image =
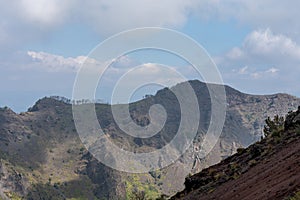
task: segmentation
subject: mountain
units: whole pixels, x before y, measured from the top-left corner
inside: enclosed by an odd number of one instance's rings
[[[267,137],[245,149],[239,149],[238,153],[224,160],[218,164],[205,169],[199,173],[187,178],[185,182],[185,189],[170,199],[206,200],[210,199],[231,200],[236,200],[270,199],[274,200],[289,199],[299,199],[300,195],[300,106],[296,112],[291,112],[286,116],[286,121],[282,123],[278,120],[274,119],[275,125],[270,125],[270,132]]]
[[[204,159],[200,159],[194,148],[202,145],[202,139],[210,123],[211,111],[211,104],[209,92],[205,83],[195,80],[189,82],[194,90],[198,100],[201,114],[197,134],[192,146],[173,164],[160,170],[139,174],[133,174],[117,171],[102,164],[93,157],[85,148],[77,134],[72,113],[72,106],[70,101],[64,98],[52,97],[38,100],[35,105],[26,112],[18,114],[6,107],[0,109],[0,196],[5,199],[54,199],[133,199],[141,195],[148,199],[158,198],[161,194],[172,195],[179,191],[184,189],[184,180],[187,175],[196,173],[207,167],[217,163],[235,153],[239,147],[247,147],[261,138],[264,121],[268,116],[281,115],[297,108],[300,103],[298,98],[285,94],[263,95],[253,95],[245,94],[227,86],[225,88],[227,100],[227,110],[225,122],[221,137],[208,156]],[[146,139],[133,137],[123,132],[112,116],[111,105],[96,103],[95,108],[97,117],[102,128],[114,144],[125,150],[133,152],[148,152],[162,147],[171,141],[177,132],[180,120],[180,105],[172,90],[180,89],[186,82],[173,87],[160,90],[153,96],[149,95],[143,100],[129,104],[130,116],[141,127],[148,125],[151,119],[148,112],[150,107],[155,104],[163,105],[167,114],[166,122],[163,128],[157,135]],[[115,159],[114,155],[109,155],[111,159]]]

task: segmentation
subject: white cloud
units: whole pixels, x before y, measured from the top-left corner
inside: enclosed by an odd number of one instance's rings
[[[247,74],[248,72],[247,73],[248,66],[246,66],[238,70],[238,73],[241,74]]]
[[[259,93],[263,94],[265,93],[286,92],[294,94],[299,94],[299,90],[295,86],[299,84],[298,74],[300,73],[300,46],[293,40],[285,35],[273,33],[270,29],[262,30],[261,29],[252,32],[247,36],[245,37],[244,41],[240,46],[232,48],[230,51],[220,56],[215,59],[222,73],[225,83],[233,86],[238,89],[253,93]]]
[[[300,47],[294,42],[289,38],[285,36],[280,34],[278,35],[273,34],[271,30],[270,29],[266,29],[265,31],[261,30],[252,32],[246,39],[245,43],[244,44],[244,49],[247,49],[249,53],[256,55],[271,56],[269,55],[274,56],[274,54],[285,56],[290,57],[288,58],[299,59],[300,57]]]
[[[180,0],[166,0],[162,1],[158,0],[130,0],[124,1],[116,0],[104,1],[92,0],[87,2],[79,3],[77,1],[77,7],[81,8],[81,10],[83,18],[102,34],[109,34],[114,33],[131,28],[146,26],[178,27],[184,24],[193,7],[199,3],[195,0],[188,0],[184,1]]]
[[[76,58],[70,57],[66,58],[62,56],[41,52],[28,51],[27,54],[31,59],[32,57],[32,63],[27,64],[27,67],[36,67],[44,69],[48,71],[56,72],[63,71],[69,71],[74,72],[78,71],[78,70],[84,62],[89,62],[89,64],[94,64],[96,67],[99,63],[96,60],[82,56],[74,57]]]
[[[0,0],[0,11],[1,15],[0,24],[0,45],[11,46],[13,42],[23,44],[29,41],[36,41],[43,40],[54,31],[68,24],[80,24],[87,28],[92,29],[101,35],[108,36],[123,30],[144,26],[158,26],[176,28],[183,26],[191,15],[199,15],[202,19],[215,20],[228,20],[239,21],[242,25],[246,24],[251,26],[255,29],[269,27],[273,30],[279,33],[283,33],[299,41],[300,42],[299,32],[300,28],[298,21],[300,14],[298,10],[300,6],[300,2],[296,0],[275,2],[270,0],[255,1],[249,0],[240,1],[236,0],[214,0],[210,1],[194,0],[166,0],[162,1],[158,0],[129,0],[125,1],[115,0],[106,1],[102,0],[91,0],[87,1],[73,0],[66,0],[62,1],[56,0],[34,0],[8,1]],[[240,52],[231,52],[237,54]]]
[[[265,72],[268,73],[274,74],[280,71],[279,70],[279,69],[273,67],[269,69]]]
[[[78,24],[93,30],[101,35],[108,36],[122,30],[144,26],[159,26],[175,28],[183,26],[191,15],[199,15],[201,19],[214,20],[227,20],[240,23],[244,27],[256,29],[246,37],[242,45],[234,48],[218,59],[219,66],[225,69],[236,69],[234,73],[238,76],[253,78],[257,79],[269,77],[273,78],[280,73],[284,73],[287,79],[297,80],[296,75],[300,73],[300,32],[299,13],[300,1],[295,0],[287,1],[278,1],[264,0],[260,1],[246,0],[242,1],[236,0],[213,0],[209,1],[195,0],[166,0],[162,1],[156,0],[130,0],[126,1],[114,0],[107,1],[101,0],[80,1],[76,0],[32,0],[10,1],[0,0],[0,55],[5,58],[1,52],[16,45],[16,49],[26,49],[24,45],[33,41],[33,45],[38,44],[42,41],[47,40],[52,33],[70,24]],[[32,59],[25,67],[33,67],[50,71],[67,71],[76,72],[85,57],[64,57],[41,52],[31,51],[28,56]],[[112,67],[111,74],[120,74],[126,65],[131,67],[132,61],[125,58]]]
[[[155,82],[160,82],[166,84],[167,87],[172,86],[178,83],[185,81],[182,75],[182,72],[180,72],[179,67],[169,66],[159,64],[155,63],[145,63],[141,65],[135,70],[134,69],[133,75],[138,78],[145,79],[143,78],[147,77],[147,79],[152,80]]]
[[[243,60],[247,59],[249,60],[254,58],[265,59],[263,60],[271,59],[274,61],[285,59],[300,60],[300,47],[291,39],[284,35],[280,34],[276,35],[269,29],[264,30],[258,30],[254,31],[247,36],[244,41],[241,47],[234,47],[227,55],[228,58],[232,60]],[[254,60],[257,61],[257,59]]]
[[[105,72],[103,76],[103,80],[107,82],[107,81],[111,84],[115,84],[120,78],[127,76],[126,80],[129,80],[127,85],[137,82],[145,80],[151,80],[154,82],[160,82],[166,84],[166,86],[171,86],[177,83],[183,82],[185,75],[190,75],[186,73],[186,67],[173,66],[169,66],[161,64],[155,63],[141,63],[131,58],[132,57],[125,56],[125,58],[121,58],[116,60]],[[129,60],[123,64],[124,59]],[[135,65],[127,64],[131,63]]]
[[[239,48],[238,47],[234,47],[227,55],[230,59],[235,59],[242,58],[244,55],[243,51]]]
[[[111,34],[125,29],[143,26],[160,26],[177,27],[183,25],[191,14],[196,14],[205,19],[226,19],[239,21],[244,24],[250,24],[255,28],[260,27],[264,28],[269,27],[277,32],[287,32],[296,31],[298,34],[300,26],[298,22],[300,2],[296,0],[282,1],[263,0],[258,2],[250,0],[238,1],[240,0],[213,0],[209,1],[189,0],[184,1],[180,0],[126,0],[128,1],[112,0],[108,1],[102,0],[90,0],[85,2],[78,0],[66,0],[62,1],[56,0],[22,0],[18,2],[0,0],[0,10],[3,15],[3,19],[9,18],[14,19],[16,23],[31,23],[39,27],[53,26],[55,24],[62,24],[66,22],[78,22],[86,24],[91,24],[102,34]]]
[[[277,72],[279,72],[279,69],[273,68],[273,67],[264,71],[256,71],[252,73],[250,73],[250,76],[255,79],[263,78],[267,78],[271,76],[272,78],[272,76],[278,78],[278,77],[274,75],[277,75]]]
[[[34,84],[37,75],[50,78],[44,78],[43,85],[48,88],[56,88],[58,84],[63,84],[63,79],[68,77],[68,84],[63,87],[68,88],[71,92],[73,83],[69,80],[75,80],[76,74],[82,65],[85,67],[93,67],[92,69],[97,73],[104,69],[107,65],[111,63],[109,67],[102,75],[98,85],[96,94],[97,98],[103,99],[106,101],[110,101],[111,96],[115,86],[119,84],[125,89],[123,91],[125,95],[129,88],[134,88],[138,91],[129,91],[134,93],[137,92],[133,99],[137,100],[146,94],[154,94],[158,88],[169,87],[185,80],[179,75],[181,74],[180,70],[184,70],[178,67],[171,66],[167,67],[154,63],[142,63],[128,56],[123,56],[117,59],[116,59],[102,63],[94,59],[83,56],[73,57],[65,57],[58,55],[42,52],[28,51],[19,68],[17,74],[11,74],[6,81],[25,82],[24,77],[29,79],[26,84]],[[20,69],[22,70],[22,74],[31,74],[28,76],[15,76],[20,74]],[[8,70],[13,64],[12,62],[2,70]],[[59,78],[59,83],[55,82],[55,77]],[[139,90],[143,85],[147,88]],[[140,84],[145,82],[151,84]],[[35,88],[35,85],[30,87]],[[20,57],[24,56],[22,53]],[[28,77],[33,76],[32,79]],[[118,81],[123,80],[122,83]],[[157,86],[161,84],[161,87]]]
[[[254,67],[250,68],[252,67],[245,66],[237,70],[233,69],[232,72],[237,74],[240,75],[252,78],[254,79],[265,78],[272,76],[276,76],[280,70],[274,67],[268,68],[270,69],[262,70],[256,70],[256,68]]]
[[[87,1],[73,0],[66,0],[62,1],[56,0],[22,0],[18,2],[14,1],[8,1],[0,0],[0,11],[1,15],[0,22],[0,36],[9,35],[9,42],[11,43],[17,40],[21,45],[27,41],[33,41],[45,38],[45,35],[49,34],[68,24],[80,24],[83,26],[94,30],[103,36],[109,36],[120,31],[143,26],[157,26],[178,27],[184,24],[192,8],[197,4],[197,0],[166,0],[162,1],[156,0],[130,0],[126,1],[114,0],[107,1],[101,0],[91,0]],[[4,40],[0,45],[4,44]]]
[[[184,67],[175,67],[171,66],[165,67],[162,65],[154,63],[142,63],[128,56],[122,56],[116,59],[102,63],[94,59],[85,56],[71,57],[65,57],[48,53],[42,52],[28,51],[27,54],[31,59],[31,61],[24,65],[23,69],[36,69],[49,72],[77,72],[82,66],[89,67],[96,72],[103,70],[108,66],[108,67],[104,73],[102,78],[106,83],[104,84],[110,85],[116,83],[123,75],[128,75],[133,78],[131,79],[136,81],[145,79],[149,80],[153,80],[153,82],[160,82],[164,83],[168,86],[171,86],[175,84],[183,81],[183,79],[178,76],[187,72]],[[127,84],[131,84],[130,82]],[[107,65],[112,64],[109,66]]]
[[[257,73],[256,71],[263,71],[269,73],[264,73],[264,75],[270,75],[275,74],[279,71],[289,73],[289,71],[300,70],[300,46],[294,41],[290,38],[282,34],[275,34],[269,29],[264,30],[255,30],[245,37],[243,44],[239,47],[234,47],[228,52],[223,55],[218,57],[215,59],[218,65],[225,69],[237,69],[234,71],[240,74],[246,74],[250,75],[250,72]],[[255,74],[251,77],[263,77]]]
[[[128,95],[131,96],[131,100],[137,100],[146,94],[155,94],[159,88],[170,87],[175,85],[181,82],[186,81],[181,75],[181,74],[177,69],[177,67],[172,66],[168,66],[155,63],[145,63],[134,67],[116,68],[115,67],[115,71],[109,70],[101,77],[101,81],[98,87],[97,93],[101,99],[108,99],[110,102],[110,99],[113,95],[113,90],[117,97],[113,102],[126,103],[128,99]],[[104,94],[107,97],[103,97]]]
[[[46,26],[50,26],[58,24],[63,23],[66,17],[70,1],[68,0],[61,1],[57,0],[21,0],[19,4],[18,3],[18,8],[22,17],[26,20],[32,23],[36,23],[38,25]]]
[[[217,18],[221,20],[233,20],[238,22],[243,25],[247,25],[252,27],[253,29],[262,28],[267,28],[269,27],[276,32],[280,32],[293,37],[297,37],[300,41],[299,33],[300,29],[300,25],[298,21],[300,16],[299,9],[300,5],[300,1],[296,0],[283,1],[263,0],[259,1],[247,0],[239,1],[241,0],[213,0],[209,1],[201,1],[201,6],[198,7],[197,12],[200,17],[208,19]]]

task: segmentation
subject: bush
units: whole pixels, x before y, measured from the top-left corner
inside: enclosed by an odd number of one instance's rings
[[[280,134],[284,129],[284,117],[279,117],[277,114],[272,121],[270,117],[269,117],[265,120],[266,124],[264,127],[264,136],[267,137],[275,136],[279,136]]]
[[[237,153],[240,154],[246,149],[243,148],[237,148]]]

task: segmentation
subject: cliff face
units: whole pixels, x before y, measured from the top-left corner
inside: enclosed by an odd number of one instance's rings
[[[241,149],[238,153],[226,159],[220,163],[203,170],[199,173],[187,178],[185,182],[185,189],[170,199],[193,199],[197,200],[216,199],[225,200],[246,199],[288,199],[299,193],[300,189],[300,109],[287,115],[284,125],[284,129],[278,129],[274,128],[266,138],[261,141],[254,144],[245,149]]]
[[[210,122],[211,106],[209,93],[205,84],[198,81],[189,81],[195,91],[198,99],[201,114],[198,133],[193,144],[183,156],[173,164],[161,170],[143,174],[131,174],[118,172],[107,167],[91,157],[81,142],[76,131],[72,114],[72,106],[67,102],[50,98],[41,99],[27,112],[17,114],[8,108],[0,108],[0,155],[3,174],[0,178],[1,195],[7,196],[12,195],[34,199],[46,199],[50,196],[57,199],[72,198],[82,198],[97,199],[131,198],[142,193],[148,198],[154,199],[163,193],[169,195],[176,193],[184,188],[184,180],[187,175],[195,173],[206,167],[210,166],[235,153],[237,148],[248,146],[260,138],[265,118],[277,114],[282,115],[300,105],[300,100],[290,95],[280,94],[261,96],[244,94],[229,87],[225,87],[227,95],[227,114],[222,134],[216,146],[206,159],[198,160],[197,153],[194,148],[202,145],[202,137]],[[129,105],[131,117],[138,125],[144,126],[150,123],[149,108],[154,104],[161,104],[166,110],[168,117],[165,125],[161,132],[155,136],[148,139],[134,138],[121,131],[113,119],[110,105],[104,104],[96,104],[96,111],[99,122],[104,131],[116,145],[128,151],[143,152],[148,152],[156,148],[160,148],[169,142],[175,135],[180,121],[180,108],[176,98],[169,89],[162,89],[155,95]]]

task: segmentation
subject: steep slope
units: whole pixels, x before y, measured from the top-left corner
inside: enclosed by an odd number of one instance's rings
[[[215,199],[230,200],[241,199],[245,200],[262,199],[287,199],[300,190],[300,106],[298,111],[288,114],[282,131],[281,128],[272,130],[270,135],[261,141],[254,144],[246,149],[242,149],[236,154],[228,158],[216,165],[208,168],[193,176],[187,178],[185,183],[186,189],[170,199],[195,199],[199,200],[203,199]]]
[[[206,167],[210,166],[231,155],[240,147],[246,147],[259,139],[265,118],[277,114],[282,114],[294,109],[300,104],[300,100],[290,95],[280,94],[261,96],[244,94],[226,86],[227,102],[227,114],[224,128],[219,141],[207,158],[199,161],[193,147],[202,145],[201,137],[209,125],[211,110],[210,97],[206,85],[199,81],[189,81],[195,91],[198,99],[201,113],[199,130],[193,146],[175,163],[161,170],[143,174],[134,174],[122,173],[104,166],[91,156],[84,147],[77,135],[72,114],[72,107],[67,99],[59,98],[43,98],[25,113],[17,114],[8,108],[0,108],[0,153],[1,165],[0,170],[3,174],[0,178],[0,195],[11,198],[19,196],[28,199],[67,199],[75,198],[92,199],[131,199],[143,192],[147,199],[154,199],[161,194],[171,195],[183,189],[186,175],[195,173]],[[167,121],[162,131],[154,137],[147,139],[134,138],[121,131],[112,117],[111,106],[106,104],[96,104],[96,111],[99,122],[115,144],[129,151],[142,152],[147,152],[153,149],[162,147],[172,139],[177,130],[180,119],[180,108],[175,96],[169,89],[159,90],[155,96],[150,96],[129,106],[132,119],[140,126],[146,126],[150,120],[148,111],[152,104],[160,104],[165,108],[168,115]],[[173,87],[180,87],[182,83]]]
[[[76,131],[72,115],[71,105],[51,98],[43,98],[36,103],[28,112],[17,114],[7,108],[0,109],[1,129],[0,133],[4,142],[0,142],[1,152],[0,156],[2,165],[7,169],[5,176],[0,177],[0,187],[3,182],[2,193],[11,198],[20,196],[26,199],[69,199],[74,198],[103,199],[116,199],[125,195],[125,189],[124,182],[121,182],[122,174],[115,171],[103,165],[93,158],[89,154],[81,142]],[[109,107],[105,105],[97,105],[98,109],[104,110]],[[6,177],[11,177],[9,182]]]

